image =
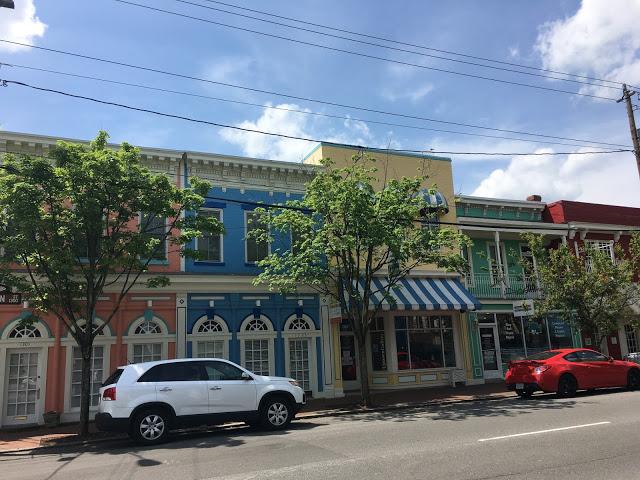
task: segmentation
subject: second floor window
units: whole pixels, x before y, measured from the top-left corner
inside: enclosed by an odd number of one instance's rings
[[[246,247],[246,263],[254,263],[264,259],[269,253],[269,244],[265,241],[259,241],[256,239],[247,237],[245,241]],[[247,211],[245,214],[245,224],[247,236],[252,230],[265,229],[269,228],[266,222],[262,219],[262,215],[254,212]]]
[[[140,229],[159,241],[159,242],[154,248],[151,257],[154,260],[167,260],[167,240],[166,235],[167,227],[165,218],[152,214],[148,214],[142,213],[140,216]]]
[[[612,262],[615,260],[613,247],[613,243],[609,241],[587,240],[588,247],[596,251],[605,253],[607,255],[611,258]],[[591,271],[592,267],[592,260],[590,256],[586,254],[585,259],[585,264],[588,271]]]
[[[215,262],[223,262],[222,249],[222,234],[212,235],[208,233],[203,233],[203,237],[196,240],[196,250],[205,254],[205,257],[201,259],[202,261]],[[221,210],[215,209],[203,209],[199,211],[198,215],[212,217],[222,223],[222,214]]]

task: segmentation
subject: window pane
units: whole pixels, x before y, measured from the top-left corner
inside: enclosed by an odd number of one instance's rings
[[[203,233],[203,238],[196,240],[196,248],[197,250],[206,254],[205,261],[220,262],[222,261],[221,247],[222,241],[222,235],[212,235],[208,233]],[[199,215],[216,218],[219,221],[221,217],[221,212],[217,210],[202,209],[198,214]]]
[[[263,259],[268,255],[268,243],[265,241],[258,241],[253,238],[248,238],[245,240],[246,244],[247,263],[254,263]],[[254,230],[268,228],[264,221],[261,221],[261,215],[251,212],[246,212],[246,228],[247,234]]]
[[[167,227],[165,218],[157,216],[154,214],[143,214],[140,218],[140,226],[141,230],[147,233],[153,238],[157,239],[160,243],[155,246],[151,258],[157,260],[166,260],[167,256],[167,244],[166,235]]]
[[[508,361],[521,359],[525,358],[525,354],[522,333],[522,326],[519,318],[515,318],[510,314],[498,314],[497,319],[500,348],[503,363]]]
[[[387,371],[386,352],[385,337],[384,332],[379,331],[375,331],[370,334],[371,339],[371,343],[372,363],[374,371]]]

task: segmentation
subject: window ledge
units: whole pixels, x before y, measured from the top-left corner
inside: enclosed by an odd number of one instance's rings
[[[199,266],[225,266],[225,262],[207,261],[194,261],[194,265]]]

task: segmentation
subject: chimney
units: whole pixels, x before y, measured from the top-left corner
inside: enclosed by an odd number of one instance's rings
[[[531,195],[526,198],[527,202],[528,201],[540,202],[541,200],[541,196],[539,195]]]

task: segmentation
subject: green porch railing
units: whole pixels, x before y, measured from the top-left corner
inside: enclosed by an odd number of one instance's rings
[[[499,278],[489,273],[475,273],[466,276],[465,283],[467,290],[478,299],[537,299],[542,298],[542,293],[536,281],[535,277],[523,277],[520,275],[509,275],[503,278]]]

